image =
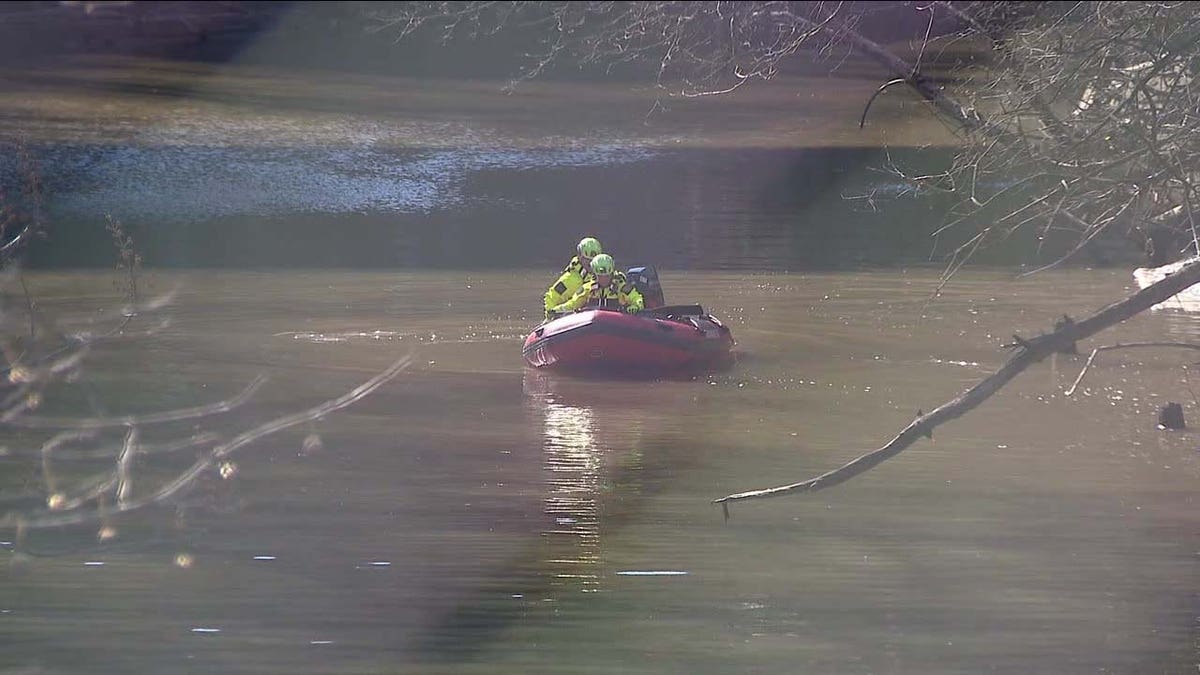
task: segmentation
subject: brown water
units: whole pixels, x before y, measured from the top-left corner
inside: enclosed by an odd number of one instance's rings
[[[239,450],[230,480],[209,471],[186,496],[114,520],[117,536],[97,543],[97,525],[1,532],[0,673],[1193,673],[1200,659],[1196,434],[1155,430],[1157,407],[1179,400],[1190,420],[1199,414],[1186,351],[1105,352],[1073,398],[1064,397],[1083,359],[1062,357],[1031,369],[985,405],[859,479],[813,495],[734,505],[728,524],[712,498],[813,476],[886,442],[917,413],[946,401],[1000,365],[1010,334],[1044,331],[1064,312],[1080,316],[1131,291],[1130,269],[1053,271],[1015,282],[1008,273],[967,269],[932,303],[937,271],[904,266],[946,253],[927,238],[943,216],[885,170],[901,154],[936,165],[945,156],[903,148],[946,144],[946,130],[897,89],[876,100],[866,130],[856,127],[863,103],[886,77],[852,57],[833,76],[794,74],[726,97],[655,102],[658,92],[617,83],[530,83],[509,96],[499,82],[414,79],[255,66],[88,60],[0,69],[0,141],[25,140],[42,162],[53,230],[33,259],[47,266],[112,266],[103,214],[123,219],[146,256],[151,293],[179,290],[160,331],[107,344],[90,354],[84,378],[49,393],[39,414],[117,415],[190,406],[230,397],[261,373],[271,378],[248,405],[194,427],[176,424],[148,441],[206,430],[226,436],[341,394],[408,353],[413,367],[354,407]],[[525,370],[519,352],[553,272],[582,233],[598,234],[622,264],[659,264],[669,302],[700,302],[732,327],[740,354],[733,370],[686,382],[582,381]],[[107,273],[37,271],[27,281],[40,307],[73,331],[111,326],[119,295]],[[4,429],[0,459],[0,518],[44,509],[47,473],[36,450],[45,435]],[[1098,340],[1196,340],[1197,315],[1178,312],[1139,316]],[[144,495],[194,461],[186,451],[145,458],[134,467],[134,495]],[[110,464],[60,454],[50,474],[64,491]],[[245,59],[279,63],[300,46],[265,36]],[[1014,239],[1013,264],[1053,259]],[[5,190],[15,195],[16,161],[0,155]]]
[[[1186,353],[1135,351],[1104,353],[1074,398],[1064,397],[1083,360],[1065,357],[1034,367],[979,409],[853,482],[818,494],[734,505],[728,524],[710,500],[731,492],[810,477],[885,442],[920,410],[940,404],[998,366],[1010,333],[1035,334],[1064,312],[1078,316],[1130,291],[1126,272],[1055,271],[1021,281],[986,271],[964,272],[941,299],[926,305],[937,275],[924,271],[788,275],[666,271],[662,275],[669,301],[699,301],[732,326],[741,358],[733,370],[688,382],[582,381],[524,369],[519,348],[547,275],[542,271],[364,273],[341,271],[151,273],[153,290],[180,289],[163,332],[100,349],[83,382],[47,399],[45,414],[70,408],[81,386],[107,415],[174,407],[228,397],[260,372],[272,379],[239,416],[205,423],[226,435],[245,420],[267,418],[336,396],[408,352],[416,365],[371,397],[310,427],[274,436],[238,453],[232,480],[207,479],[180,507],[153,507],[117,522],[118,537],[97,545],[94,526],[26,532],[19,557],[7,532],[0,589],[0,669],[10,672],[813,673],[1187,673],[1196,669],[1200,467],[1194,433],[1155,430],[1157,406],[1181,400],[1190,419],[1197,415]],[[29,282],[48,312],[67,319],[116,302],[107,275],[40,273]],[[1135,318],[1094,343],[1148,339],[1195,340],[1200,323],[1188,314],[1158,313]],[[4,490],[38,489],[37,461],[19,453],[30,438],[7,438]],[[140,490],[190,462],[190,456],[149,466]],[[301,453],[302,438],[315,431],[322,448]],[[193,556],[189,568],[173,564],[180,552]]]

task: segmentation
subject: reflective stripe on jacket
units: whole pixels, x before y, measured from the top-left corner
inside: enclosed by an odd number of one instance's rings
[[[641,311],[644,307],[644,299],[634,285],[629,282],[623,273],[615,272],[608,286],[600,287],[594,277],[587,280],[569,300],[552,308],[553,311],[562,313],[576,311],[586,306],[603,307],[633,312]]]
[[[579,256],[575,256],[569,262],[556,282],[550,286],[544,297],[544,305],[546,310],[550,310],[572,298],[588,280],[594,280],[591,270],[580,261]]]

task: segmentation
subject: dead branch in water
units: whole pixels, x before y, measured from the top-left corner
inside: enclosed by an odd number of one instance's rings
[[[1169,342],[1136,342],[1134,343],[1120,343],[1102,346],[1093,349],[1081,371],[1069,389],[1064,392],[1065,396],[1072,396],[1075,392],[1099,353],[1105,351],[1134,348],[1174,348],[1200,350],[1200,344]]]
[[[900,453],[922,437],[932,437],[933,429],[966,413],[980,405],[1025,369],[1054,353],[1071,349],[1074,344],[1164,301],[1200,281],[1200,260],[1185,267],[1123,300],[1109,305],[1079,322],[1061,321],[1052,333],[1026,339],[1014,336],[1015,352],[1000,369],[954,399],[925,414],[921,414],[884,446],[867,453],[836,469],[807,480],[780,486],[731,494],[712,501],[722,505],[728,518],[728,503],[737,501],[775,497],[796,493],[812,492],[840,484],[865,472]]]

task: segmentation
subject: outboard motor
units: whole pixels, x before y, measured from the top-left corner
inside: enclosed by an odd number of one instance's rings
[[[631,267],[627,273],[627,280],[635,286],[643,297],[645,309],[654,309],[665,305],[664,296],[656,270],[653,266]]]

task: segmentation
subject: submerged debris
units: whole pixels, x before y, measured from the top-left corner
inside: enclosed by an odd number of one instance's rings
[[[1184,419],[1182,405],[1176,402],[1169,402],[1160,409],[1159,414],[1158,428],[1161,430],[1180,430],[1186,427]]]

